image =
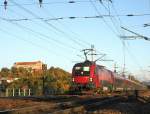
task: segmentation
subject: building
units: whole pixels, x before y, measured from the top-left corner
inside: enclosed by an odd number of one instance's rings
[[[33,71],[42,71],[47,69],[47,65],[42,63],[41,61],[35,61],[33,62],[18,62],[14,63],[13,67],[17,68],[21,68],[30,69]]]

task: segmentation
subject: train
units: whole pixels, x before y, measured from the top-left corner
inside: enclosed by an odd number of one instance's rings
[[[74,90],[89,89],[100,89],[104,91],[115,91],[132,90],[141,90],[145,89],[145,86],[138,82],[133,81],[126,78],[125,77],[105,68],[105,66],[99,65],[92,61],[86,60],[86,61],[78,63],[77,63],[73,66],[72,73],[72,87]]]

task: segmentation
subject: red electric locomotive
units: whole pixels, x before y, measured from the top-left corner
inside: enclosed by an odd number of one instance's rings
[[[79,88],[98,88],[103,86],[104,88],[105,86],[106,84],[106,88],[108,86],[112,87],[112,86],[114,82],[114,76],[112,72],[104,68],[104,66],[96,65],[96,64],[92,62],[87,60],[88,61],[86,61],[82,63],[78,63],[74,65],[72,72],[72,80],[74,87]]]
[[[81,89],[87,88],[91,89],[96,88],[100,88],[104,90],[120,90],[118,91],[123,90],[136,90],[143,89],[144,87],[143,85],[138,83],[125,78],[107,69],[103,66],[98,65],[95,63],[87,60],[84,62],[75,64],[72,71],[72,79],[73,87],[76,89]]]
[[[122,76],[118,75],[118,74],[107,69],[103,66],[97,65],[95,61],[91,61],[87,60],[87,56],[86,59],[84,62],[78,63],[73,66],[72,73],[72,83],[73,83],[72,87],[75,89],[87,88],[91,89],[94,88],[100,88],[104,90],[134,90],[145,89],[145,87],[143,85],[125,78]],[[87,53],[84,52],[85,56],[86,56]]]

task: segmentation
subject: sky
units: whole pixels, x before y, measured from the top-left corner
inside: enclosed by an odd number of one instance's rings
[[[150,0],[112,0],[112,4],[109,0],[103,0],[102,4],[99,0],[72,0],[76,3],[69,3],[69,0],[43,0],[42,8],[39,5],[38,0],[7,0],[7,5],[6,10],[3,4],[4,0],[0,0],[0,49],[1,55],[0,64],[0,68],[5,67],[11,68],[11,67],[15,62],[26,61],[36,61],[40,60],[48,65],[49,67],[53,66],[62,68],[71,73],[72,66],[77,62],[85,61],[77,55],[81,55],[84,57],[81,51],[82,49],[89,48],[92,44],[98,52],[107,54],[104,59],[112,60],[114,61],[98,61],[97,64],[105,65],[109,69],[114,70],[114,63],[116,63],[118,72],[121,72],[125,62],[125,66],[127,74],[134,74],[138,79],[143,80],[150,80],[149,72],[150,70],[150,60],[149,58],[150,42],[142,39],[130,40],[121,40],[119,36],[133,36],[135,35],[122,29],[121,30],[121,26],[145,36],[150,37],[150,26],[144,27],[143,28],[143,24],[150,24]],[[84,18],[87,17],[94,17],[96,16],[100,16],[100,18]],[[138,15],[140,16],[125,16],[129,14]],[[67,17],[79,17],[72,19]],[[123,41],[125,44],[123,47]]]

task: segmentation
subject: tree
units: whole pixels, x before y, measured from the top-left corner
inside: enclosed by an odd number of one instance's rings
[[[12,67],[10,70],[7,68],[3,68],[0,73],[0,75],[2,75],[4,77],[10,76],[19,78],[19,80],[15,80],[14,82],[10,83],[7,84],[7,88],[13,88],[20,89],[25,87],[26,88],[30,88],[34,95],[43,95],[41,94],[45,92],[45,89],[48,94],[51,90],[58,93],[62,93],[66,91],[68,91],[70,84],[71,78],[71,74],[67,72],[60,68],[56,68],[52,67],[48,69],[44,69],[44,71],[40,72],[35,72],[31,69],[19,68]]]
[[[12,67],[10,70],[13,77],[18,77],[18,69],[16,67]]]
[[[46,75],[46,81],[45,79],[46,83],[46,86],[49,88],[62,92],[63,91],[67,91],[69,89],[69,85],[71,78],[71,74],[63,70],[63,69],[51,67],[51,68],[47,70]]]
[[[10,74],[10,70],[9,69],[5,67],[6,68],[2,68],[1,71],[1,76],[4,77],[8,77]]]

